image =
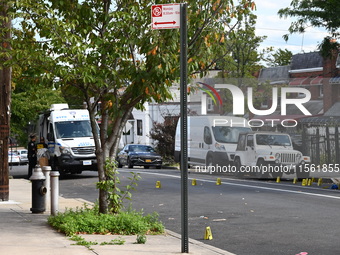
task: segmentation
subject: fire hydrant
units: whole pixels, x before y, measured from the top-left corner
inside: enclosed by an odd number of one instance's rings
[[[40,166],[41,165],[36,165],[33,172],[32,177],[31,175],[30,179],[32,182],[32,208],[29,209],[34,213],[41,213],[45,212],[46,208],[45,207],[45,196],[47,192],[47,188],[45,186],[45,177]]]

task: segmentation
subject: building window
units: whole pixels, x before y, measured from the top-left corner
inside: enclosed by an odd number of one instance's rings
[[[209,111],[213,111],[214,109],[213,101],[212,98],[208,97],[207,100],[207,110]]]
[[[137,134],[138,136],[142,136],[143,135],[143,131],[142,120],[137,120]]]

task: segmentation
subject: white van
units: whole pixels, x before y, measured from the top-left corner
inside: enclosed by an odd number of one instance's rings
[[[62,173],[80,173],[84,170],[88,170],[97,171],[97,162],[95,152],[95,145],[88,111],[84,109],[69,109],[68,104],[53,104],[49,110],[39,116],[38,128],[37,132],[40,137],[44,137],[48,145],[48,149],[52,170],[56,170]],[[99,132],[99,127],[96,125],[97,132]]]
[[[201,166],[214,166],[218,165],[225,166],[233,162],[239,135],[241,133],[252,131],[251,130],[246,119],[241,117],[204,115],[205,116],[188,116],[188,162],[190,165]],[[181,120],[179,119],[176,130],[175,145],[175,161],[180,163],[181,143],[181,139],[180,135],[181,127]]]

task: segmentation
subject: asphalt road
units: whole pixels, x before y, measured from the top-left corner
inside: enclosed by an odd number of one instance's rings
[[[239,255],[293,255],[306,252],[310,255],[328,255],[339,254],[340,248],[338,237],[340,229],[340,221],[336,218],[340,209],[340,191],[329,189],[330,184],[325,184],[319,187],[315,183],[311,186],[301,186],[301,183],[293,184],[291,180],[278,183],[274,180],[265,181],[253,180],[242,180],[220,175],[189,173],[189,237]],[[181,215],[180,172],[176,170],[132,169],[122,168],[119,175],[123,185],[127,184],[130,171],[139,172],[142,178],[139,182],[137,190],[133,192],[131,207],[137,210],[142,210],[146,213],[158,212],[160,218],[167,229],[180,233]],[[60,180],[60,191],[62,196],[73,198],[82,198],[92,202],[96,201],[98,197],[98,191],[94,188],[97,177],[97,172],[84,172],[80,175],[68,176]],[[12,169],[10,173],[16,178],[26,177],[27,167],[19,166]],[[211,228],[213,240],[204,240],[205,230],[207,226]],[[198,185],[192,187],[191,182],[194,177]],[[216,178],[221,178],[221,185],[216,185]],[[161,188],[156,188],[156,181],[161,181]]]

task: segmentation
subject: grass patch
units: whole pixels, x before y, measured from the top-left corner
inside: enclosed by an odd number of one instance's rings
[[[142,211],[138,212],[134,210],[122,211],[117,214],[100,214],[97,205],[90,209],[85,205],[84,207],[73,209],[75,210],[69,209],[63,213],[59,213],[55,216],[49,216],[48,223],[54,228],[68,236],[72,236],[76,234],[115,234],[124,235],[147,234],[159,234],[164,233],[164,226],[159,220],[158,214],[156,213],[144,215]]]

